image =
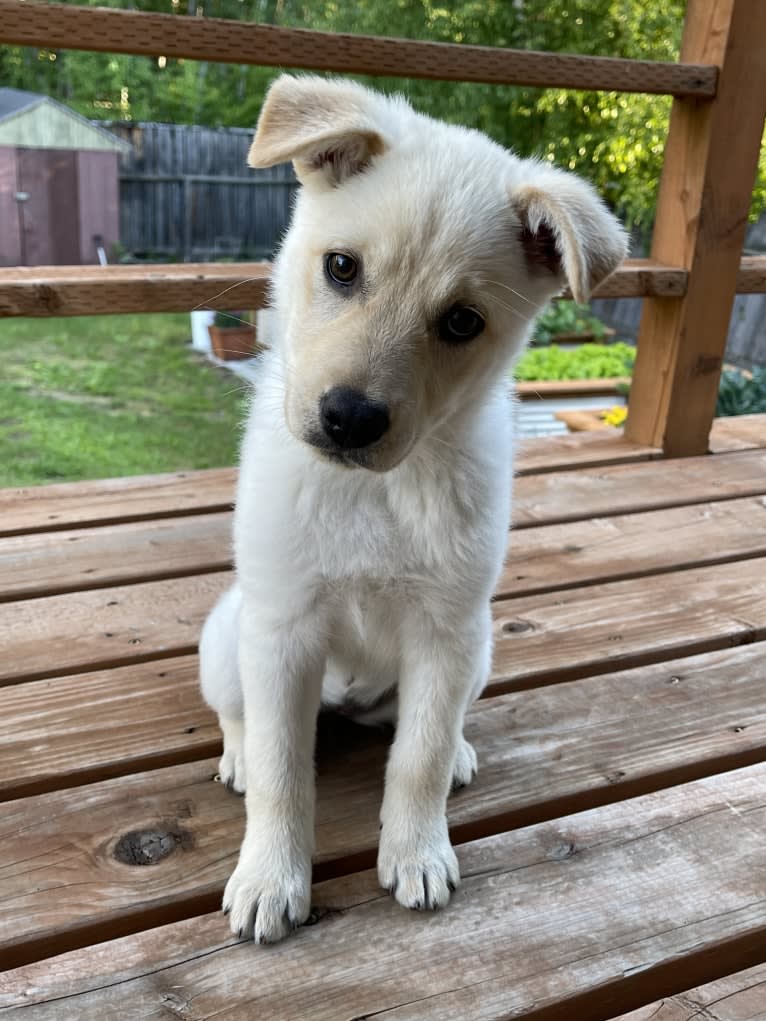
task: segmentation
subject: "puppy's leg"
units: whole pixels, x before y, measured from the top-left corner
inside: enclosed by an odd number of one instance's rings
[[[219,715],[219,725],[222,731],[224,748],[219,765],[219,774],[221,782],[229,789],[241,794],[245,794],[246,784],[246,779],[244,759],[244,720],[240,717],[227,717]]]
[[[323,628],[305,605],[283,617],[249,604],[245,595],[240,617],[240,663],[245,709],[245,749],[247,826],[238,864],[224,892],[224,910],[230,913],[233,933],[252,935],[257,943],[279,941],[309,916],[314,815],[314,739],[324,663]]]
[[[206,701],[217,713],[223,736],[224,748],[218,771],[222,782],[230,789],[243,793],[245,789],[245,775],[243,754],[244,708],[237,660],[238,625],[241,602],[241,591],[238,585],[233,585],[218,601],[206,620],[201,635],[199,650],[200,678],[202,693]]]
[[[473,769],[474,758],[462,736],[464,713],[479,672],[483,669],[483,650],[488,641],[489,615],[483,607],[473,620],[456,627],[453,621],[437,621],[420,616],[408,618],[403,630],[402,669],[399,687],[399,721],[386,772],[386,783],[381,816],[382,825],[378,861],[379,881],[406,907],[419,909],[443,907],[459,882],[458,863],[448,837],[446,803],[459,753],[461,770]]]
[[[455,791],[469,785],[475,777],[478,769],[477,757],[474,748],[461,733],[458,744],[458,748],[453,769],[451,790]],[[491,623],[485,629],[484,641],[477,650],[477,671],[475,683],[469,697],[469,704],[476,700],[484,689],[489,678],[491,668],[492,652]]]
[[[476,775],[478,766],[476,752],[472,746],[461,733],[458,742],[458,746],[452,775],[451,790],[456,791],[468,786]]]

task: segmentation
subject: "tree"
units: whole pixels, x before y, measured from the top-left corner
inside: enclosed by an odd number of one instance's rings
[[[677,60],[685,3],[681,0],[668,0],[662,5],[633,0],[303,0],[83,0],[88,4],[263,22],[291,26],[462,43],[663,60]],[[631,224],[651,224],[670,110],[668,97],[379,78],[366,80],[384,90],[405,92],[417,107],[432,115],[478,128],[523,155],[537,155],[589,177]],[[9,47],[0,52],[0,79],[11,85],[52,95],[93,118],[169,121],[227,126],[253,126],[274,69],[62,51],[54,52]],[[754,215],[766,208],[766,157],[763,153],[753,206]]]

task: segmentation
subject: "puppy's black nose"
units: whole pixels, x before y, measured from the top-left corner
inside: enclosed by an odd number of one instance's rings
[[[336,446],[347,449],[359,449],[370,445],[380,438],[388,429],[390,422],[388,410],[384,404],[369,399],[363,394],[348,387],[340,386],[331,389],[322,396],[319,408],[322,427],[325,434]]]

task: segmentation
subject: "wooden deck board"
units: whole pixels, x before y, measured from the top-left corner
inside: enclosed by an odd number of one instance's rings
[[[380,894],[372,872],[383,767],[389,739],[342,723],[322,723],[316,873],[319,922],[273,951],[235,945],[215,908],[236,856],[244,818],[244,802],[213,782],[221,741],[197,690],[195,648],[202,617],[229,579],[233,469],[0,492],[0,802],[0,1008],[25,1007],[25,1017],[193,1016],[358,1018],[381,1010],[392,1018],[520,1018],[567,1021],[641,1021],[701,1021],[714,1000],[725,997],[716,1021],[766,1018],[735,974],[763,959],[766,936],[764,847],[766,722],[763,693],[766,627],[766,415],[717,422],[710,456],[674,462],[656,460],[656,450],[627,444],[614,432],[527,443],[519,460],[511,554],[493,608],[497,649],[490,687],[468,716],[467,731],[480,756],[479,779],[450,801],[450,825],[469,879],[453,905],[440,916],[409,916]],[[148,849],[171,852],[147,868],[135,864]]]
[[[0,703],[10,725],[0,751],[21,782],[51,783],[54,769],[76,782],[77,771],[115,762],[134,736],[145,754],[144,773],[4,803],[0,833],[0,955],[38,952],[40,946],[58,946],[107,933],[114,924],[136,927],[136,916],[190,913],[195,897],[218,897],[237,852],[245,817],[243,800],[212,783],[215,759],[152,771],[152,760],[184,739],[170,718],[175,684],[186,689],[181,696],[209,742],[213,722],[193,690],[187,662],[163,681],[167,685],[130,724],[127,703],[138,700],[141,689],[151,692],[154,675],[123,677],[116,671],[100,705],[94,689],[88,702],[77,677],[68,692],[62,683],[47,715],[40,713],[42,697],[33,684],[30,703]],[[482,701],[470,709],[466,733],[477,749],[482,768],[474,785],[450,799],[450,823],[455,839],[464,840],[513,828],[757,761],[766,754],[766,705],[762,702],[762,650],[750,647]],[[373,863],[378,833],[378,813],[388,739],[345,724],[325,730],[319,757],[317,857],[322,875]],[[115,860],[115,847],[126,832],[156,829],[179,841],[176,852],[149,868],[129,867]],[[25,716],[34,719],[28,738],[41,748],[39,762],[23,762]],[[79,700],[82,709],[76,728],[67,727],[62,702]],[[30,946],[18,946],[17,932],[22,920]],[[186,739],[203,754],[196,733]],[[52,909],[48,891],[56,888],[56,912]]]
[[[682,571],[501,600],[494,603],[495,655],[490,685],[494,691],[554,682],[766,638],[766,558],[756,558]],[[86,591],[1,604],[6,627],[0,661],[0,686],[194,653],[204,618],[233,577],[229,571]]]
[[[766,498],[758,496],[522,529],[511,532],[508,560],[497,590],[498,597],[514,597],[766,555]],[[0,538],[0,602],[114,586],[129,582],[153,581],[222,571],[231,567],[231,513],[224,512]]]
[[[766,1016],[766,963],[752,968],[648,1005],[614,1019],[612,1021],[759,1021]]]
[[[314,888],[318,924],[301,929],[291,941],[263,951],[222,938],[221,920],[214,915],[102,948],[96,983],[92,983],[91,950],[57,962],[46,981],[37,967],[34,987],[22,972],[4,977],[6,1003],[19,1002],[21,987],[26,1018],[55,1017],[64,984],[68,1018],[104,1017],[128,1004],[137,1016],[159,1015],[193,1002],[197,1018],[225,1011],[230,1018],[324,1019],[361,1018],[380,1013],[399,1019],[575,1017],[580,1021],[593,1021],[663,992],[683,977],[690,985],[709,973],[756,964],[766,933],[766,911],[760,870],[766,868],[766,766],[757,766],[461,846],[458,850],[464,882],[450,910],[425,917],[403,912],[379,889],[373,871],[335,879]],[[151,945],[148,955],[139,946],[144,939]]]
[[[726,451],[715,456],[653,462],[649,472],[642,461],[610,464],[584,462],[580,466],[560,450],[566,464],[554,472],[539,470],[540,458],[531,447],[530,462],[539,467],[517,478],[514,488],[514,525],[520,527],[694,504],[698,502],[766,494],[766,448]],[[16,489],[0,490],[0,536],[5,536],[195,514],[219,512],[232,507],[236,474],[235,469],[213,469],[197,472]],[[523,470],[522,458],[517,466]]]

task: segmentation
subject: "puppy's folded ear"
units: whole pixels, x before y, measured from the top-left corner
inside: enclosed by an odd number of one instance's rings
[[[296,77],[281,75],[270,87],[260,114],[255,137],[248,155],[248,164],[255,168],[263,168],[292,159],[298,178],[304,183],[314,180],[323,180],[334,186],[364,169],[373,156],[383,154],[387,144],[373,121],[376,97],[363,87],[353,83],[308,76]]]
[[[552,275],[551,284],[561,287],[567,282],[577,303],[587,302],[592,290],[614,270],[627,255],[628,248],[626,235],[618,220],[613,216],[591,186],[576,176],[535,161],[523,161],[519,180],[510,189],[511,204],[521,223],[520,239],[528,267],[533,274]]]

